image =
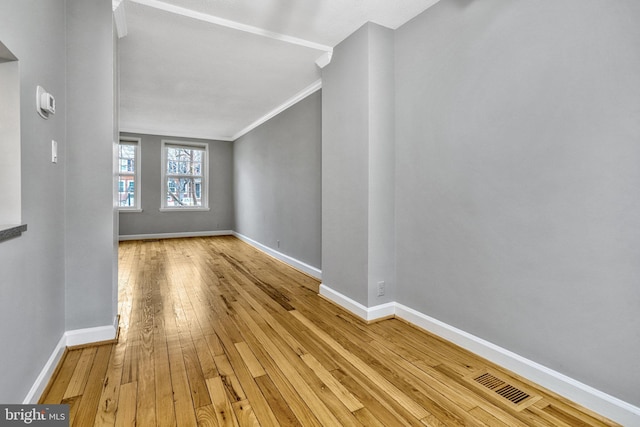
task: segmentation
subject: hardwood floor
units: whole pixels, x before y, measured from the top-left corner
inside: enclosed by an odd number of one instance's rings
[[[126,242],[120,243],[120,332],[119,343],[69,350],[40,402],[70,404],[71,426],[109,425],[126,426],[277,426],[357,426],[611,426],[615,424],[428,333],[394,319],[367,325],[317,295],[319,282],[267,256],[233,237],[200,238]],[[476,381],[477,374],[489,374]]]

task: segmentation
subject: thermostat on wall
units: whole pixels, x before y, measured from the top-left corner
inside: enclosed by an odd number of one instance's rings
[[[37,86],[36,101],[36,109],[40,116],[44,118],[44,119],[48,119],[51,115],[55,114],[55,98],[51,94],[46,92],[41,86]]]

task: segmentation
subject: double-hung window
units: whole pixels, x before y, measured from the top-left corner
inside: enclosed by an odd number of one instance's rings
[[[172,141],[162,141],[162,193],[163,193],[161,210],[208,210],[208,166],[208,145],[194,142]]]
[[[141,211],[140,196],[140,138],[121,138],[119,143],[118,152],[118,203],[119,209],[123,211],[131,210]]]

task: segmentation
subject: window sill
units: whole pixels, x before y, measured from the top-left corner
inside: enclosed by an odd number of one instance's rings
[[[160,208],[159,211],[162,212],[201,212],[210,211],[210,208],[206,207],[183,207],[179,208]]]
[[[118,209],[119,213],[138,213],[143,212],[143,209]]]
[[[21,225],[0,225],[0,242],[16,237],[19,237],[23,232],[27,231],[27,227],[26,223]]]

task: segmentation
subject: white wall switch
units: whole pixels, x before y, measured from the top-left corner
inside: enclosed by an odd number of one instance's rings
[[[57,163],[58,161],[58,152],[57,141],[53,140],[51,142],[51,162],[53,163]]]

